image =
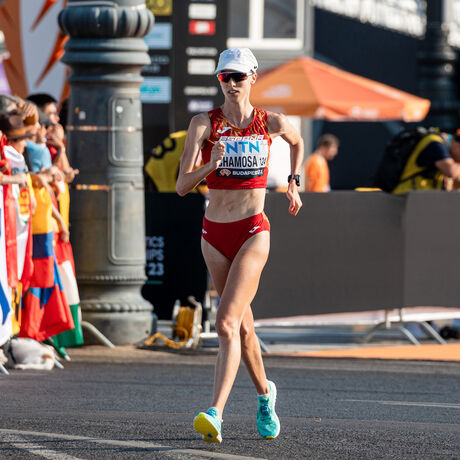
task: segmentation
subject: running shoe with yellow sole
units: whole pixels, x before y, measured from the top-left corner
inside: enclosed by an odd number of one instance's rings
[[[194,419],[193,424],[195,430],[202,435],[204,441],[214,443],[222,443],[221,428],[221,422],[217,408],[212,407],[205,412],[199,412]]]
[[[266,439],[274,439],[280,434],[280,424],[279,419],[275,411],[275,407],[277,392],[275,384],[271,381],[268,381],[270,390],[267,396],[258,396],[257,426],[259,434]]]

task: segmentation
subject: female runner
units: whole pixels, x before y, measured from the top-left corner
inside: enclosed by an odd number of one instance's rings
[[[202,253],[220,298],[215,327],[219,338],[219,349],[215,369],[212,406],[205,412],[199,412],[194,420],[194,427],[207,442],[221,442],[221,418],[242,358],[258,393],[257,429],[263,438],[275,438],[280,433],[280,422],[275,412],[276,386],[266,378],[259,342],[255,333],[253,315],[250,305],[257,291],[261,274],[269,254],[269,222],[263,211],[266,189],[270,143],[274,137],[281,136],[290,146],[291,174],[288,178],[289,213],[295,216],[302,205],[298,192],[299,174],[303,157],[303,141],[284,115],[265,111],[251,106],[250,91],[257,78],[257,60],[248,48],[237,48],[222,51],[215,71],[225,98],[224,104],[219,108],[194,116],[190,122],[176,187],[177,192],[181,197],[193,190],[205,177],[209,190],[209,204],[206,210],[202,230]],[[194,171],[194,166],[201,149],[204,165]]]

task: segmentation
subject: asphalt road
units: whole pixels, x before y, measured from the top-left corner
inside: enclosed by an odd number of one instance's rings
[[[277,410],[282,424],[280,437],[274,440],[261,440],[256,429],[256,395],[245,369],[241,367],[224,416],[222,445],[209,445],[200,440],[191,425],[195,412],[208,408],[212,386],[214,355],[182,355],[152,352],[146,360],[112,359],[107,362],[82,359],[65,364],[65,369],[49,371],[12,371],[9,376],[0,376],[0,459],[153,459],[162,458],[191,459],[199,458],[344,459],[460,459],[460,363],[397,362],[292,358],[269,358],[265,360],[269,377],[278,384]]]

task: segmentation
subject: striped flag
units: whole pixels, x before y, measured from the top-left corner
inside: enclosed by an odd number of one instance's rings
[[[81,318],[80,300],[76,278],[74,260],[72,248],[70,242],[63,242],[60,237],[56,234],[54,247],[58,265],[59,272],[64,289],[73,317],[75,328],[52,338],[56,346],[69,347],[79,346],[83,344],[83,334],[81,326],[82,316]],[[68,185],[64,183],[60,193],[58,194],[56,204],[67,228],[69,228],[69,219],[70,197]]]
[[[81,326],[81,320],[80,299],[76,279],[73,254],[70,242],[64,242],[57,236],[56,238],[55,251],[58,264],[58,268],[65,294],[69,304],[75,326],[75,328],[64,332],[52,338],[56,346],[63,347],[70,347],[83,345],[83,334]]]
[[[27,292],[24,301],[24,310],[22,320],[21,328],[19,336],[32,338],[38,341],[42,341],[50,337],[60,333],[74,328],[73,318],[65,296],[56,261],[54,261],[54,286],[46,288],[31,287]]]
[[[34,272],[31,281],[31,286],[25,295],[21,326],[20,337],[29,337],[41,342],[50,337],[75,327],[69,306],[63,288],[53,247],[54,231],[51,217],[52,201],[48,192],[44,187],[34,189],[37,205],[35,213],[32,218]]]

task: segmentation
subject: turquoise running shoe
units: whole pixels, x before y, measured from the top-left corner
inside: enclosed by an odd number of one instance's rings
[[[268,381],[270,390],[268,397],[264,396],[258,396],[257,428],[260,435],[266,439],[274,439],[280,434],[280,424],[279,419],[275,412],[275,407],[277,392],[275,384],[271,381]]]
[[[221,422],[218,411],[215,407],[210,407],[207,412],[199,412],[194,419],[193,425],[195,430],[202,435],[204,441],[214,443],[222,443],[221,428]]]

